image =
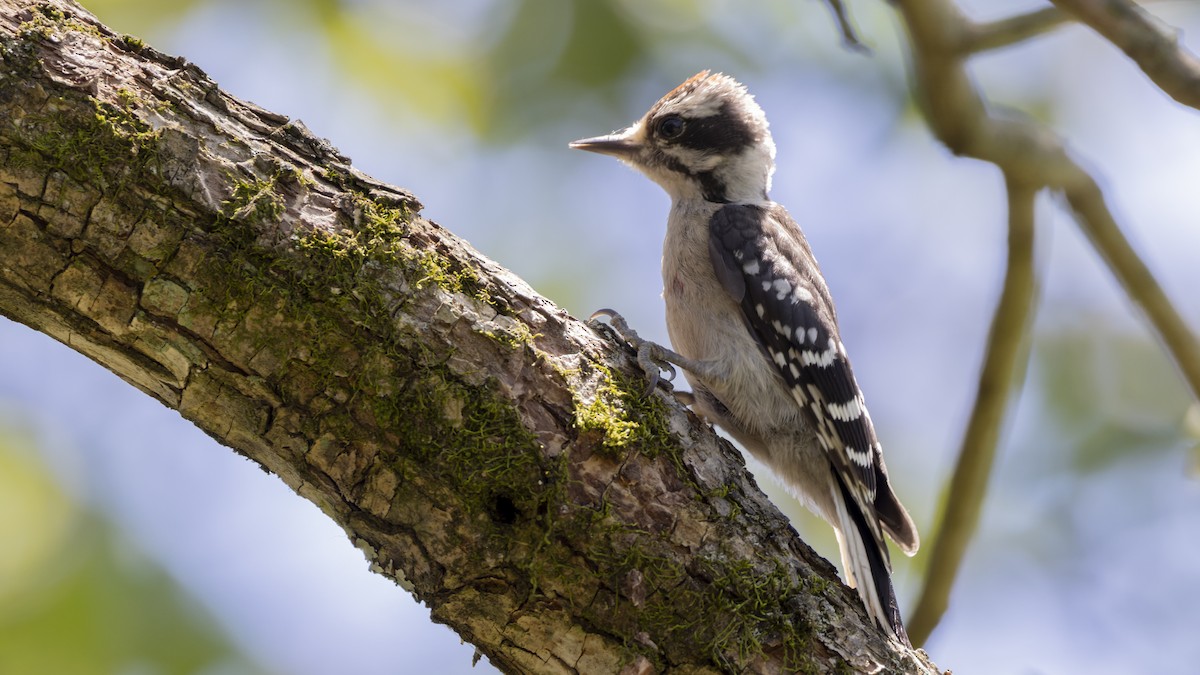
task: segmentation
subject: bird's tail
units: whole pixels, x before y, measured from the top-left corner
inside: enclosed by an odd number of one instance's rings
[[[888,634],[906,645],[910,645],[903,623],[890,577],[890,564],[887,551],[878,526],[871,529],[862,509],[839,478],[837,492],[834,496],[838,521],[837,536],[844,569],[850,586],[856,588],[871,618]]]

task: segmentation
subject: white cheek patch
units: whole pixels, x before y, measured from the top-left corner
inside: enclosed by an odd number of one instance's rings
[[[662,153],[675,160],[694,174],[711,171],[723,160],[720,156],[699,150],[678,146],[671,146],[663,149]]]

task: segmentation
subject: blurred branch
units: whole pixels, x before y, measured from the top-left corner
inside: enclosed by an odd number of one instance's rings
[[[1021,381],[1027,360],[1027,335],[1036,295],[1034,267],[1034,205],[1037,187],[1022,183],[1006,174],[1008,195],[1008,260],[1002,291],[993,316],[975,401],[947,492],[943,497],[926,574],[917,605],[908,624],[909,635],[915,645],[924,643],[943,615],[964,554],[978,524],[1003,423],[1015,383]]]
[[[1189,453],[1189,458],[1187,470],[1187,474],[1194,480],[1200,479],[1200,402],[1193,402],[1185,413],[1184,422],[1184,430],[1192,444]]]
[[[965,52],[981,52],[1001,48],[1039,36],[1071,21],[1071,17],[1056,7],[1048,7],[1043,9],[1004,19],[983,23],[971,23],[966,32],[966,41],[963,47]]]
[[[1052,0],[1055,5],[1090,27],[1129,56],[1159,88],[1180,103],[1200,110],[1200,59],[1179,45],[1178,34],[1135,3],[1128,0]]]
[[[1094,179],[1070,156],[1062,140],[1050,129],[1027,118],[1000,117],[992,115],[966,68],[967,54],[960,47],[971,42],[972,25],[952,0],[894,0],[908,34],[917,95],[930,128],[952,152],[990,162],[999,167],[1011,185],[1033,190],[1046,187],[1061,191],[1074,210],[1081,225],[1134,302],[1144,310],[1194,391],[1200,396],[1200,356],[1195,339],[1146,266],[1135,253],[1108,209]],[[921,614],[909,628],[915,644],[920,644],[936,624],[949,587],[946,580],[931,579],[935,575],[954,575],[960,558],[949,554],[967,543],[958,541],[945,545],[947,565],[930,568],[924,588],[931,596],[918,599]],[[994,409],[978,418],[974,415],[966,437],[994,444],[999,432],[976,427],[1001,424],[1003,411]],[[952,494],[967,494],[968,487],[955,485],[957,481],[979,480],[978,472],[956,472],[948,492]],[[965,443],[961,452],[990,456],[995,448],[973,448]],[[1008,398],[980,397],[1001,408]],[[943,523],[952,537],[959,537],[950,521]],[[943,532],[934,534],[936,551]],[[947,512],[963,505],[950,503]],[[981,380],[981,392],[991,385]],[[974,460],[960,457],[960,464]]]
[[[1200,342],[1171,302],[1147,266],[1133,249],[1107,205],[1103,192],[1090,176],[1082,176],[1078,183],[1064,193],[1080,225],[1132,300],[1143,309],[1177,363],[1195,397],[1200,398]]]
[[[842,1],[843,0],[825,0],[825,3],[833,13],[843,39],[843,45],[852,50],[861,52],[870,51],[860,40]]]

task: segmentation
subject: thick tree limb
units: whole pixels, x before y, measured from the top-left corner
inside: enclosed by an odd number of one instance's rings
[[[228,96],[194,66],[114,33],[68,0],[0,0],[0,313],[50,335],[91,357],[280,478],[342,526],[379,572],[396,580],[505,671],[535,673],[934,671],[925,656],[886,642],[832,568],[806,547],[748,476],[737,453],[661,392],[646,398],[631,357],[440,227],[420,217],[414,196],[366,176],[301,125]]]

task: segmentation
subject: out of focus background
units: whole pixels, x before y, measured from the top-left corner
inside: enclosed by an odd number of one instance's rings
[[[843,335],[885,446],[893,483],[928,538],[972,399],[982,348],[1003,270],[1006,222],[1002,179],[991,165],[953,157],[931,137],[910,97],[898,23],[885,2],[862,0],[847,4],[870,54],[845,50],[829,9],[816,0],[740,3],[724,0],[443,0],[439,3],[358,0],[83,0],[108,25],[196,63],[232,94],[297,119],[330,140],[365,172],[414,191],[434,219],[580,317],[603,305],[617,308],[648,338],[665,342],[658,264],[668,200],[656,186],[610,159],[567,150],[567,141],[624,127],[674,85],[701,69],[722,70],[746,83],[769,115],[779,152],[773,198],[788,206],[805,229],[837,299]],[[342,532],[314,507],[156,402],[53,340],[0,318],[0,673],[268,673],[289,675],[493,672],[407,593],[373,573]],[[926,646],[937,663],[961,673],[1186,673],[1200,661],[1200,416],[1172,364],[1060,205],[1046,198],[1038,206],[1041,295],[1027,377],[1002,444],[985,511],[943,621]],[[972,61],[974,75],[996,106],[1024,111],[1056,127],[1099,175],[1129,235],[1195,330],[1200,322],[1200,117],[1163,96],[1121,53],[1082,27],[1072,26]],[[750,467],[815,548],[837,561],[831,530],[806,514],[759,466]],[[1200,51],[1200,6],[1182,0],[1149,4]],[[902,607],[913,608],[929,546],[914,559],[894,556]],[[984,20],[1038,8],[1040,1],[962,1],[969,15]]]

